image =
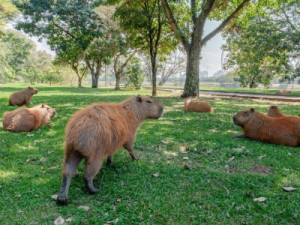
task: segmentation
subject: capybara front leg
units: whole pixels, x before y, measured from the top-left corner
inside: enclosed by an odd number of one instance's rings
[[[129,142],[131,143],[126,143],[124,146],[124,148],[128,151],[132,158],[132,160],[139,160],[136,156],[133,150],[133,142]]]
[[[235,138],[246,138],[244,134],[240,134],[242,135],[233,135],[230,137]]]
[[[81,157],[79,156],[73,155],[71,156],[66,158],[64,164],[63,172],[63,176],[61,188],[60,192],[57,198],[57,204],[61,205],[65,205],[67,204],[67,200],[68,192],[71,180],[74,173],[81,159]]]
[[[87,159],[86,158],[86,162],[84,175],[83,177],[86,187],[90,194],[94,194],[100,190],[96,188],[95,188],[93,184],[93,180],[95,176],[96,176],[100,169],[102,164],[102,158],[92,157]]]
[[[109,155],[107,158],[107,160],[106,164],[109,166],[111,166],[112,165],[113,155]]]
[[[26,100],[25,102],[26,106],[29,106],[29,100]]]

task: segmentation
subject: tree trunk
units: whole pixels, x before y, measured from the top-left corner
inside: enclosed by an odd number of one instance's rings
[[[151,59],[152,75],[152,96],[157,96],[157,92],[156,77],[157,70],[156,63],[156,54],[151,54]]]
[[[184,91],[181,97],[191,97],[189,96],[195,97],[195,96],[199,97],[199,75],[200,57],[201,51],[202,49],[200,45],[197,46],[191,45],[190,49],[187,53],[187,60],[186,75],[186,79],[184,87]]]
[[[120,71],[117,71],[116,74],[116,79],[115,90],[120,90],[120,84],[121,76]]]
[[[92,88],[98,88],[99,72],[98,74],[96,73],[94,74],[92,74]]]
[[[78,76],[78,88],[82,87],[82,77]]]

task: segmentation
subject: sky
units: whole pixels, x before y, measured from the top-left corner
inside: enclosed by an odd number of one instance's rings
[[[221,34],[218,34],[209,41],[203,49],[202,52],[202,59],[200,63],[200,71],[208,71],[208,76],[212,76],[215,72],[222,69],[221,65],[221,61],[222,53],[221,47],[225,42],[226,41],[222,38]],[[28,37],[33,40],[36,44],[37,50],[41,51],[45,51],[50,54],[54,56],[55,54],[46,43],[46,40],[39,42],[37,37],[29,37],[29,36],[25,34]],[[207,21],[204,28],[204,36],[210,32],[217,27],[220,23],[221,22],[213,21]],[[14,27],[10,24],[9,23],[8,28],[12,28]]]

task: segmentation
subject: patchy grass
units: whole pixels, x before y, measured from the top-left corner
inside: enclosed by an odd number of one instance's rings
[[[54,220],[60,216],[65,219],[72,218],[68,224],[103,224],[107,223],[132,224],[298,224],[300,220],[300,149],[296,148],[280,146],[240,139],[231,139],[230,136],[241,132],[240,128],[233,125],[231,118],[233,114],[250,106],[266,113],[269,106],[275,104],[267,101],[241,100],[224,100],[220,98],[203,98],[211,103],[215,110],[214,114],[183,113],[183,100],[167,92],[159,92],[158,100],[166,107],[162,120],[146,120],[138,132],[135,144],[135,151],[140,160],[132,162],[128,153],[123,149],[114,155],[114,166],[108,168],[104,165],[94,182],[95,186],[100,188],[100,193],[91,196],[85,191],[82,176],[84,165],[83,161],[79,168],[80,175],[72,179],[69,195],[69,205],[65,207],[57,206],[50,196],[59,193],[63,158],[64,128],[71,115],[76,111],[94,102],[119,102],[137,93],[149,95],[151,91],[115,91],[111,89],[102,89],[36,86],[40,93],[32,98],[33,105],[45,103],[55,108],[58,114],[53,120],[53,127],[45,126],[28,133],[12,133],[0,130],[0,224],[53,224]],[[11,92],[27,87],[19,84],[0,86],[0,114],[17,108],[7,106],[7,101]],[[299,115],[299,104],[279,103],[284,114]],[[295,186],[295,191],[285,192],[282,187]],[[264,202],[254,202],[253,198],[266,197]],[[88,206],[90,210],[78,209],[79,206]]]

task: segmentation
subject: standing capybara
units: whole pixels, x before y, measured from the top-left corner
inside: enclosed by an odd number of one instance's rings
[[[26,104],[28,107],[31,98],[32,98],[33,95],[38,93],[38,90],[33,87],[29,87],[25,89],[24,90],[15,92],[10,96],[9,101],[9,105],[12,106],[21,106]]]
[[[253,140],[265,142],[274,144],[290,146],[294,146],[295,147],[300,145],[300,119],[296,117],[288,117],[290,116],[282,117],[270,117],[258,112],[252,108],[240,112],[233,116],[233,121],[236,126],[240,126],[243,130],[243,134],[232,136],[238,138],[247,138]]]
[[[193,101],[191,100],[193,99],[189,98],[185,100],[184,107],[184,111],[191,112],[214,112],[213,107],[212,109],[208,102],[202,101]]]
[[[11,112],[8,112],[4,113],[3,124],[3,128],[6,130],[10,131],[19,132],[30,131],[36,129],[41,126],[49,123],[51,118],[55,116],[56,112],[54,109],[44,104],[42,104],[31,108],[24,108],[26,107],[19,108]]]
[[[135,96],[124,101],[118,104],[113,103],[107,104],[101,103],[97,103],[78,111],[72,116],[67,125],[66,130],[65,156],[61,189],[56,202],[61,205],[67,204],[68,191],[72,176],[82,158],[85,158],[85,169],[83,178],[88,191],[92,194],[100,191],[93,186],[93,179],[99,171],[102,164],[103,158],[107,157],[107,163],[111,163],[114,152],[123,146],[129,153],[134,161],[137,159],[133,151],[133,147],[136,131],[144,120],[149,118],[156,119],[161,118],[163,111],[163,106],[154,100],[150,98],[142,96]]]
[[[279,110],[278,106],[270,106],[269,110],[267,115],[271,117],[281,117],[286,116]]]

